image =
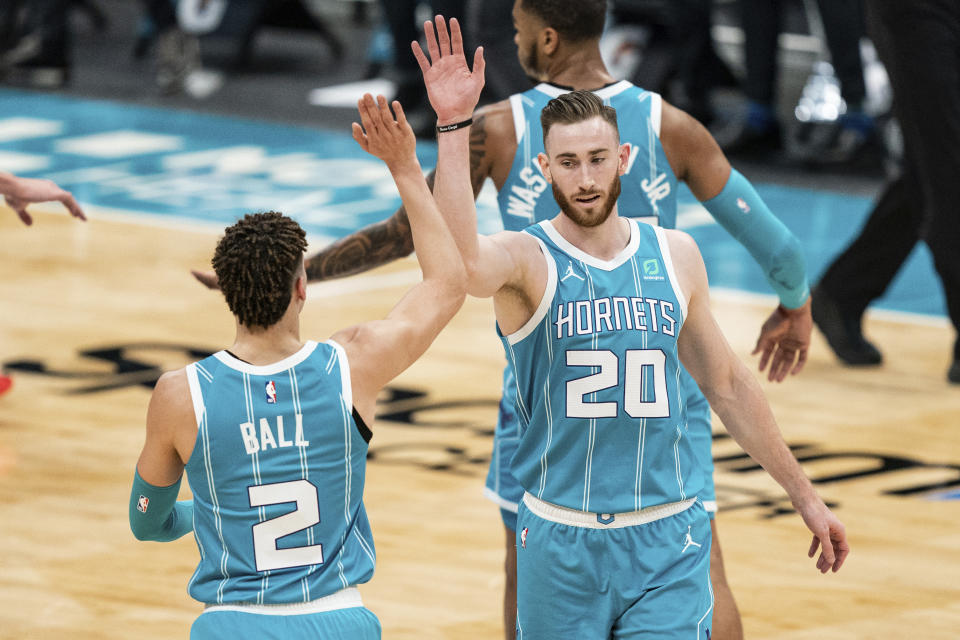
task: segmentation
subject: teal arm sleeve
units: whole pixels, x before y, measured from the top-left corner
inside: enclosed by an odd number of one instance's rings
[[[131,529],[136,539],[144,541],[148,540],[163,542],[173,541],[193,531],[193,501],[176,501],[181,481],[167,487],[157,487],[148,483],[135,471],[129,506],[129,520]]]
[[[783,306],[792,309],[801,307],[809,296],[809,284],[807,279],[805,259],[799,241],[769,209],[746,178],[733,168],[729,178],[721,193],[702,204],[731,235],[746,248],[764,271],[766,278],[779,297]]]

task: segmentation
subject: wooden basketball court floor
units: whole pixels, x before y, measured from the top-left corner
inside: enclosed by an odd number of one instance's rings
[[[5,260],[0,288],[0,357],[16,380],[0,401],[0,638],[184,638],[200,608],[184,591],[199,554],[191,536],[169,544],[136,542],[127,528],[127,502],[134,465],[141,445],[150,384],[162,368],[176,368],[197,357],[186,350],[212,351],[231,344],[234,324],[220,296],[194,283],[187,270],[208,265],[217,231],[158,227],[105,219],[94,210],[91,222],[79,225],[62,215],[38,214],[34,228],[21,227],[12,213],[0,208],[0,242]],[[840,368],[818,334],[805,372],[779,386],[762,382],[786,437],[848,529],[852,552],[840,574],[820,575],[805,554],[810,538],[775,483],[744,460],[730,439],[716,438],[719,528],[729,574],[749,638],[957,638],[960,634],[960,501],[929,499],[935,488],[960,489],[960,390],[944,382],[952,335],[944,322],[917,323],[872,313],[865,328],[887,355],[884,367],[872,371]],[[503,531],[497,508],[481,496],[504,356],[494,335],[490,301],[471,299],[427,354],[385,393],[377,415],[365,495],[379,554],[376,576],[361,588],[365,602],[380,618],[386,639],[500,638]],[[302,320],[304,338],[324,339],[341,326],[385,314],[417,272],[409,259],[359,278],[312,286]],[[749,352],[770,302],[718,295],[712,304],[736,352],[756,368]]]

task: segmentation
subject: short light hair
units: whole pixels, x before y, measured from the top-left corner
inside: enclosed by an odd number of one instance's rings
[[[590,91],[576,90],[559,96],[550,100],[541,112],[541,123],[543,130],[543,139],[546,140],[550,128],[555,124],[574,124],[588,120],[595,117],[600,117],[612,126],[619,141],[616,111],[613,107],[604,104],[597,95]]]

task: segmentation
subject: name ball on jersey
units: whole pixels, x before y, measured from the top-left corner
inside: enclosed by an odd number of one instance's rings
[[[251,422],[246,422],[239,425],[246,454],[251,455],[274,448],[301,447],[308,447],[310,443],[304,439],[302,414],[297,413],[295,419],[294,440],[286,439],[283,416],[276,416],[276,429],[274,429],[267,418],[259,418],[259,434],[256,426]]]

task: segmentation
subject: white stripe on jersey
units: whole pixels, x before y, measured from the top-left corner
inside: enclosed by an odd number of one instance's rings
[[[375,564],[375,554],[370,544],[359,534],[358,530],[354,527],[353,533],[356,537],[362,549],[366,554],[370,558],[371,562]]]
[[[683,482],[682,473],[680,468],[679,451],[679,443],[682,437],[682,433],[679,424],[676,428],[677,437],[674,443],[674,451],[676,471],[679,488],[682,500],[685,500],[686,498],[683,486]]]
[[[213,382],[213,377],[198,361],[197,363],[193,363],[193,365],[196,369],[199,372],[206,378],[207,382]]]
[[[201,426],[201,438],[203,458],[207,479],[208,489],[210,493],[215,521],[215,525],[222,549],[220,566],[222,578],[217,589],[217,603],[223,603],[223,590],[230,574],[227,569],[227,564],[229,557],[229,553],[223,537],[222,524],[219,503],[216,492],[210,455],[209,428],[205,414]]]
[[[247,372],[242,372],[245,408],[247,416],[247,422],[253,425],[256,430],[255,416],[253,412],[253,394],[249,376]],[[253,479],[255,485],[260,485],[262,482],[259,465],[259,450],[251,456],[251,460]],[[269,575],[268,569],[261,578],[261,586],[260,591],[257,596],[257,604],[263,604],[265,593],[268,587]],[[259,523],[265,521],[265,507],[260,505],[257,509]]]
[[[635,484],[635,510],[642,510],[642,478],[645,449],[645,439],[647,423],[647,418],[640,418],[640,431],[638,435],[637,458]],[[631,270],[634,281],[636,294],[637,298],[643,298],[643,293],[642,280],[640,276],[640,270],[636,254],[631,259]],[[645,349],[648,345],[648,334],[644,332],[642,338],[642,345]]]

